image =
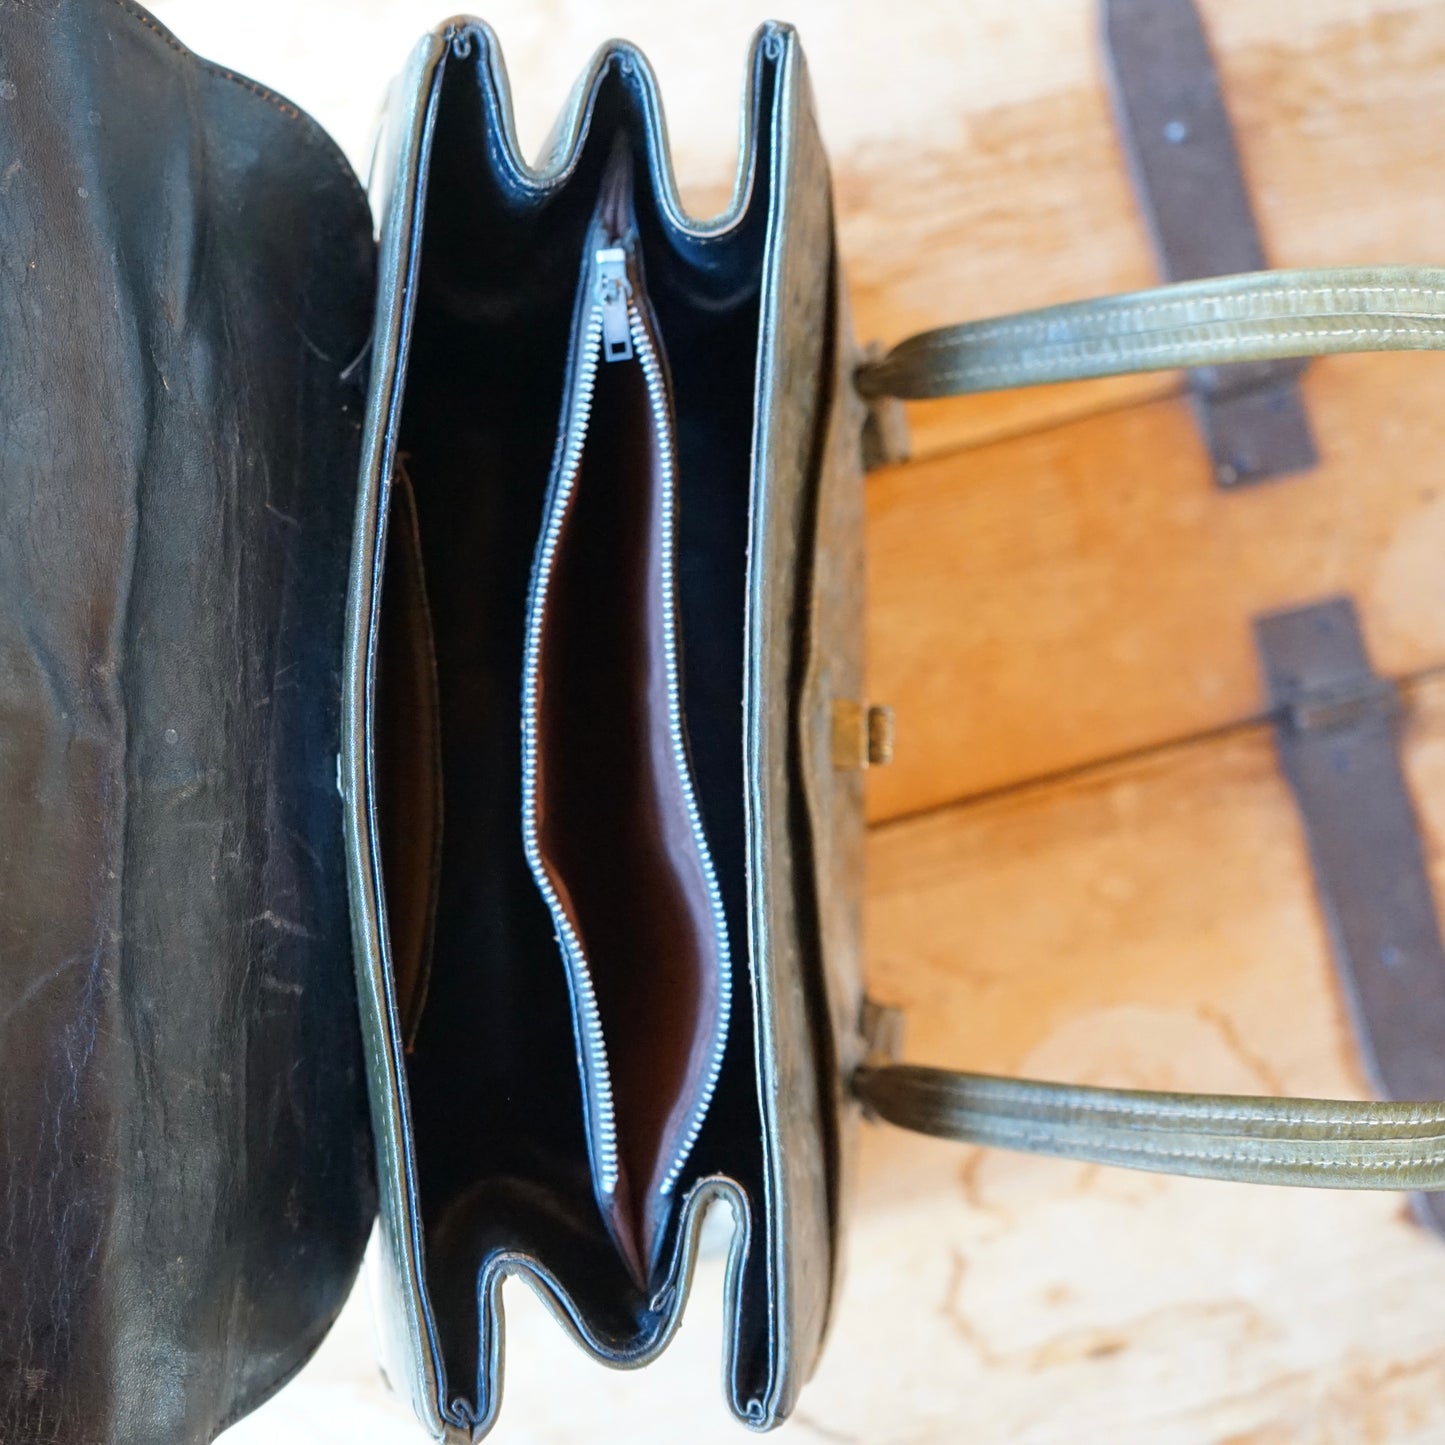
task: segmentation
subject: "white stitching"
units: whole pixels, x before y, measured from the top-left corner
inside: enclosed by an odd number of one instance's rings
[[[1224,336],[1195,335],[1151,343],[1126,337],[1110,345],[1110,338],[1091,338],[1039,344],[1033,357],[994,361],[961,357],[952,365],[928,373],[938,383],[957,384],[960,379],[1005,375],[1054,379],[1050,370],[1073,364],[1107,362],[1111,369],[1130,370],[1132,361],[1179,353],[1185,346],[1199,352],[1231,349],[1243,342],[1286,342],[1310,339],[1334,339],[1357,341],[1367,338],[1382,339],[1396,336],[1445,338],[1445,315],[1436,322],[1372,327],[1315,327],[1295,330],[1249,329],[1238,322],[1218,323],[1242,328]],[[899,357],[895,362],[880,364],[881,373],[908,371],[912,362]],[[1202,323],[1188,330],[1201,331],[1210,323]],[[1072,370],[1057,379],[1076,375]]]
[[[1166,295],[1150,302],[1128,295],[1071,303],[1014,316],[980,320],[925,333],[901,343],[899,349],[922,350],[961,344],[960,336],[986,339],[1014,337],[1066,326],[1092,325],[1101,329],[1129,323],[1134,330],[1156,329],[1139,323],[1209,305],[1219,314],[1200,324],[1220,324],[1230,321],[1260,320],[1261,315],[1284,314],[1297,302],[1331,303],[1322,314],[1337,314],[1339,302],[1362,302],[1372,297],[1389,298],[1391,310],[1409,311],[1398,302],[1407,297],[1431,304],[1422,308],[1428,317],[1445,314],[1445,282],[1435,286],[1376,285],[1329,283],[1312,286],[1281,287],[1264,283],[1236,290],[1214,291],[1203,289]]]
[[[1130,1115],[1142,1121],[1184,1121],[1226,1124],[1252,1121],[1285,1125],[1337,1125],[1380,1130],[1445,1125],[1445,1106],[1429,1100],[1434,1109],[1416,1106],[1361,1102],[1357,1110],[1326,1114],[1299,1108],[1290,1109],[1284,1100],[1277,1109],[1264,1102],[1248,1112],[1235,1106],[1211,1106],[1178,1099],[1166,1103],[1115,1096],[1065,1097],[1071,1086],[1059,1085],[1059,1094],[1046,1085],[1014,1085],[1006,1081],[986,1083],[974,1078],[958,1085],[949,1080],[914,1076],[906,1084],[911,1091],[930,1093],[934,1098],[949,1098],[965,1090],[976,1099],[985,1100],[989,1097],[1017,1100],[1020,1106],[1047,1109],[1057,1113]],[[957,1107],[983,1113],[984,1106],[961,1099]]]
[[[1203,1163],[1230,1163],[1300,1170],[1390,1174],[1413,1168],[1430,1168],[1445,1171],[1445,1152],[1381,1161],[1255,1154],[1250,1152],[1166,1149],[1144,1143],[1134,1145],[1106,1141],[1094,1146],[1078,1145],[1080,1149],[1088,1148],[1085,1157],[1106,1163],[1108,1154],[1131,1155],[1162,1159],[1193,1160]],[[1058,1148],[1042,1137],[1037,1140],[1039,1146]],[[980,1131],[977,1137],[981,1143],[989,1131]],[[1016,1137],[1001,1132],[1000,1137]]]

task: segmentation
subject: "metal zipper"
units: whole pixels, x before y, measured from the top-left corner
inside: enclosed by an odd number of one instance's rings
[[[620,245],[597,249],[593,256],[592,304],[578,350],[578,367],[555,481],[537,557],[524,649],[522,786],[526,859],[552,916],[567,967],[569,988],[577,1021],[589,1139],[600,1190],[605,1196],[615,1194],[619,1173],[615,1104],[602,1021],[591,974],[582,946],[542,862],[536,819],[537,749],[536,719],[542,623],[555,553],[570,506],[587,440],[600,361],[637,363],[641,367],[659,452],[663,516],[673,517],[676,502],[675,457],[670,408],[661,362],[633,293],[627,251]],[[670,745],[713,919],[718,961],[718,1016],[711,1052],[687,1128],[659,1189],[665,1196],[674,1190],[703,1126],[720,1076],[731,1013],[731,961],[724,907],[691,776],[683,725],[675,592],[675,524],[667,524],[661,551],[664,659]]]
[[[634,354],[631,332],[631,284],[627,271],[627,253],[621,246],[597,250],[595,255],[597,304],[601,317],[603,353],[608,362],[631,360]]]

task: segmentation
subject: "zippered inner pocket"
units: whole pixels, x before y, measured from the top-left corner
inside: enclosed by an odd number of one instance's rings
[[[665,358],[643,287],[622,163],[609,167],[584,263],[561,427],[528,604],[524,664],[522,737],[523,833],[528,863],[552,915],[572,997],[594,1188],[613,1237],[634,1278],[645,1288],[675,1191],[705,1118],[722,1066],[731,1000],[730,954],[723,905],[693,782],[681,697],[681,650],[674,565],[678,485],[673,415]]]

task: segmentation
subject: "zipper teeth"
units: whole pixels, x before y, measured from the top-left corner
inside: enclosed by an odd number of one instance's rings
[[[609,1194],[615,1191],[619,1174],[615,1105],[600,1014],[593,982],[578,938],[541,859],[536,810],[537,746],[536,718],[542,622],[553,561],[563,525],[568,514],[588,430],[600,358],[603,323],[601,307],[593,307],[584,336],[581,364],[556,486],[537,559],[536,590],[530,603],[524,657],[523,713],[524,717],[523,776],[524,845],[527,861],[552,916],[566,959],[569,986],[579,1021],[584,1055],[584,1098],[588,1099],[593,1144],[602,1191]]]
[[[707,894],[718,955],[718,1015],[707,1068],[689,1124],[660,1188],[665,1195],[673,1190],[701,1131],[720,1076],[731,1010],[731,960],[724,905],[693,784],[683,727],[677,637],[674,558],[675,548],[675,464],[670,412],[660,363],[637,306],[629,301],[628,312],[634,352],[641,366],[660,446],[662,485],[663,545],[661,551],[664,656],[669,731],[674,763]]]
[[[568,982],[579,1020],[593,1145],[602,1193],[614,1193],[619,1176],[615,1103],[604,1033],[593,981],[578,937],[542,862],[536,817],[537,742],[536,720],[542,622],[553,559],[571,502],[589,426],[599,367],[604,324],[601,305],[594,305],[584,334],[581,364],[555,491],[538,553],[536,590],[530,604],[524,655],[523,711],[524,715],[523,776],[524,844],[526,859],[553,918],[568,966]],[[731,959],[724,905],[693,785],[683,728],[675,606],[675,525],[665,526],[661,563],[664,606],[663,641],[670,746],[712,914],[718,957],[718,1017],[709,1061],[688,1126],[659,1189],[666,1195],[674,1189],[701,1132],[720,1077],[731,1013]],[[659,446],[663,515],[671,518],[675,503],[675,468],[669,409],[660,363],[635,302],[628,301],[627,312],[635,356],[641,367]]]

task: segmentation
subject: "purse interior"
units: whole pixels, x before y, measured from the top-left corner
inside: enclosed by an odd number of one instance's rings
[[[730,947],[711,853],[694,786],[680,679],[679,619],[674,565],[677,480],[675,428],[666,355],[646,291],[633,205],[630,152],[620,144],[607,164],[579,270],[567,379],[529,604],[523,682],[523,828],[530,867],[549,907],[570,979],[595,1191],[620,1253],[644,1289],[723,1056],[731,997]]]
[[[388,522],[374,711],[373,770],[392,967],[407,1044],[406,1067],[429,1296],[452,1390],[478,1373],[477,1271],[499,1249],[533,1255],[577,1303],[587,1333],[620,1358],[646,1350],[662,1326],[657,1301],[675,1263],[677,1203],[696,1179],[724,1173],[760,1199],[761,1168],[749,977],[739,964],[718,1085],[675,1187],[658,1189],[680,1102],[697,1083],[698,1041],[724,1004],[720,961],[747,953],[742,702],[758,307],[769,168],[766,127],[759,126],[750,199],[738,222],[711,236],[679,231],[660,212],[647,165],[635,87],[614,65],[595,88],[587,141],[566,181],[543,192],[496,170],[488,134],[499,123],[471,66],[450,61],[437,99],[411,343]],[[523,700],[529,614],[563,419],[577,374],[573,320],[608,161],[618,145],[633,158],[636,249],[665,370],[673,426],[675,679],[686,771],[663,749],[666,671],[660,664],[659,452],[637,369],[602,363],[579,486],[550,563],[534,737],[540,856],[584,934],[611,1066],[627,1218],[608,1217],[588,1132],[589,1096],[558,925],[524,846]]]

